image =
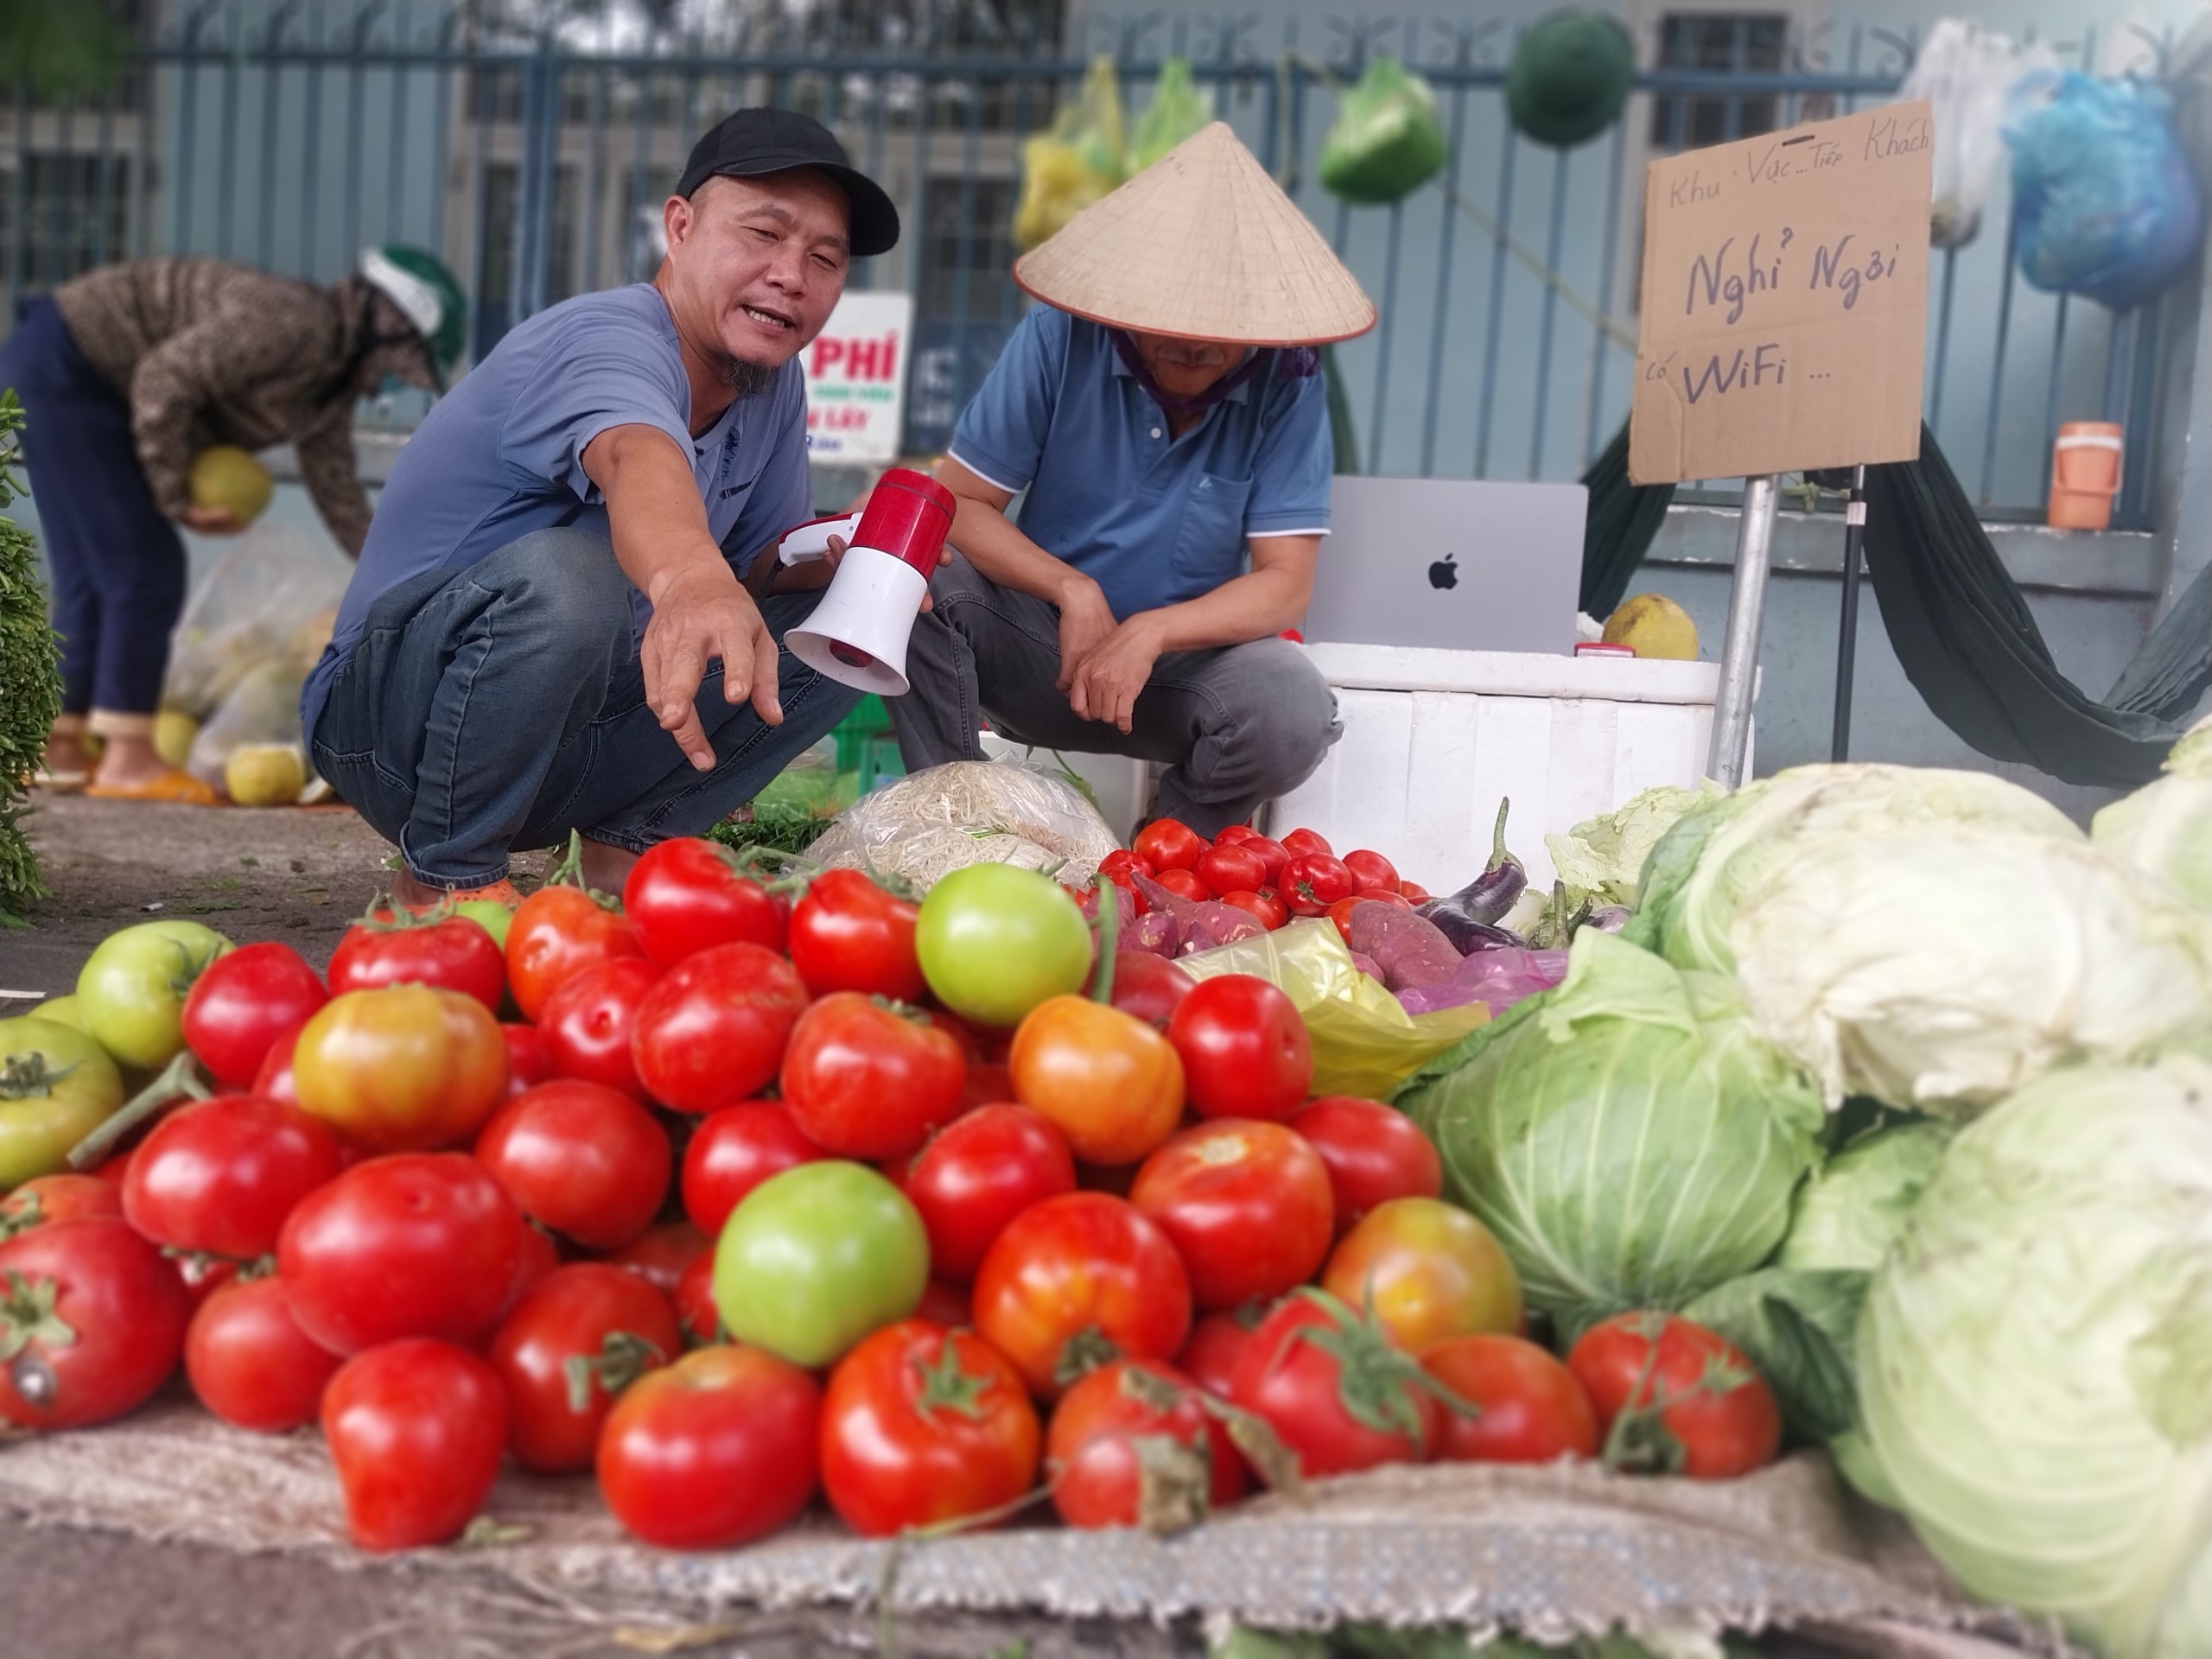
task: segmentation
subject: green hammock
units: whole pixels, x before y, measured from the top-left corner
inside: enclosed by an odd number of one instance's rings
[[[2025,762],[2070,784],[2131,789],[2154,778],[2185,716],[2212,683],[2212,569],[2197,577],[2131,662],[2103,702],[2088,697],[2059,671],[2019,590],[2003,565],[1933,435],[1923,428],[1918,461],[1867,467],[1865,554],[1884,622],[1899,663],[1933,713],[1975,749],[1999,760]],[[1618,605],[1664,518],[1673,486],[1635,486],[1626,476],[1626,426],[1583,477],[1590,493],[1581,577],[1581,608],[1601,619]]]

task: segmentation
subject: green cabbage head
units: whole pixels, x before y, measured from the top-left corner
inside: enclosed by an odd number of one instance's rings
[[[1440,1148],[1450,1195],[1487,1224],[1516,1265],[1529,1303],[1573,1327],[1628,1308],[1674,1308],[1764,1262],[1784,1236],[1792,1192],[1816,1160],[1821,1102],[1806,1078],[1754,1033],[1731,981],[1680,972],[1656,956],[1594,929],[1576,934],[1567,980],[1554,990],[1522,1003],[1413,1076],[1397,1098]]]
[[[1625,934],[1682,968],[1727,974],[1738,966],[1732,931],[1739,904],[1783,871],[1819,861],[1822,841],[1918,826],[1981,825],[2080,842],[2082,832],[2055,807],[2018,786],[1984,773],[1877,764],[1810,765],[1788,770],[1714,802],[1696,804],[1653,848],[1641,880],[1637,911]]]
[[[1730,931],[1739,980],[1760,1032],[1814,1075],[1833,1107],[1851,1093],[1948,1116],[1967,1116],[2057,1065],[2085,1058],[2138,1060],[2212,1022],[2212,919],[2082,842],[1988,828],[1917,826],[1881,833],[1821,836],[1800,844],[1797,858],[1744,895]]]
[[[2195,905],[2212,908],[2212,716],[2177,741],[2164,763],[2165,776],[2100,810],[2091,823],[2092,841],[2112,857],[2164,880]]]
[[[2180,1056],[2140,1069],[2097,1065],[2056,1072],[2024,1089],[1961,1131],[1872,1282],[1857,1332],[1861,1421],[1880,1471],[1919,1536],[1966,1587],[1980,1596],[2062,1619],[2078,1640],[2107,1659],[2196,1659],[2212,1652],[2212,1066]]]
[[[1776,1262],[1778,1267],[1805,1271],[1851,1270],[1871,1273],[1880,1263],[1936,1169],[1955,1130],[1942,1122],[1916,1122],[1885,1128],[1855,1141],[1827,1160],[1797,1192],[1789,1233]]]

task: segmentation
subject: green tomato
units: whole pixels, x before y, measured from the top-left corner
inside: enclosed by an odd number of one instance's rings
[[[953,871],[933,886],[920,906],[914,939],[920,965],[930,988],[947,1007],[966,1019],[1001,1028],[1016,1026],[1031,1010],[1052,997],[1078,991],[1090,974],[1093,958],[1090,931],[1080,910],[1059,884],[1036,872],[1005,864],[983,863]]]
[[[33,1017],[65,1025],[80,1032],[86,1029],[76,997],[72,994],[49,1000],[28,1011],[26,1017]]]
[[[475,922],[484,929],[504,953],[513,912],[509,906],[495,899],[467,899],[456,902],[454,906],[455,914]]]
[[[734,1210],[719,1239],[712,1280],[715,1304],[731,1335],[808,1369],[828,1364],[874,1330],[912,1314],[923,1295],[928,1275],[927,1237],[918,1212],[900,1190],[871,1167],[842,1160],[823,1160],[794,1166],[759,1185]]]
[[[69,1026],[34,1015],[0,1020],[0,1192],[10,1191],[27,1181],[65,1168],[70,1150],[122,1105],[124,1084],[111,1058],[92,1036]]]
[[[155,1070],[166,1065],[185,1047],[180,1024],[182,1004],[198,975],[213,960],[232,948],[226,938],[195,922],[165,919],[127,927],[103,939],[81,969],[75,991],[82,1024],[115,1060],[124,1065]]]

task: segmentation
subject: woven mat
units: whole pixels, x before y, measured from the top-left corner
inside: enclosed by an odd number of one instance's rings
[[[1847,1497],[1824,1458],[1804,1453],[1738,1482],[1714,1483],[1616,1476],[1593,1466],[1446,1465],[1394,1468],[1315,1484],[1300,1502],[1264,1497],[1172,1539],[1033,1525],[899,1546],[858,1541],[820,1510],[765,1542],[740,1550],[678,1555],[638,1546],[606,1513],[589,1479],[504,1475],[486,1507],[514,1541],[415,1554],[415,1565],[501,1574],[520,1594],[581,1626],[680,1630],[746,1611],[1014,1617],[1046,1620],[1319,1628],[1349,1619],[1513,1630],[1555,1642],[1581,1632],[1794,1629],[1826,1632],[1851,1650],[1896,1656],[2063,1654],[2050,1633],[1966,1600],[1896,1521]],[[90,1526],[246,1552],[312,1553],[340,1566],[362,1560],[345,1542],[336,1480],[315,1435],[251,1436],[172,1399],[106,1428],[0,1445],[0,1504],[37,1523]]]

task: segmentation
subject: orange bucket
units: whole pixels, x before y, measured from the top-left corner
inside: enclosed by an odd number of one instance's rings
[[[2113,502],[2122,486],[2124,451],[2123,429],[2120,423],[2105,422],[2063,423],[2055,439],[2051,484],[2047,512],[2047,524],[2055,528],[2101,531],[2109,528]]]

